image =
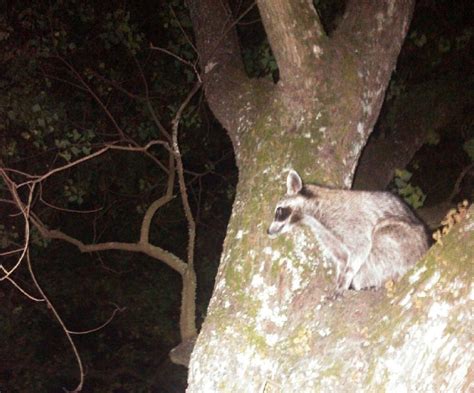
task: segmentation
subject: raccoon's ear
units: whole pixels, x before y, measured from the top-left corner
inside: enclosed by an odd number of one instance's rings
[[[287,195],[294,195],[301,191],[303,184],[301,179],[297,172],[291,169],[287,177]]]

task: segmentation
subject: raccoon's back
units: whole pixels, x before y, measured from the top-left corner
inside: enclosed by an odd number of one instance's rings
[[[366,241],[371,235],[373,230],[377,224],[384,219],[397,217],[405,221],[409,221],[414,225],[419,225],[423,227],[422,222],[415,216],[411,210],[401,199],[389,192],[358,191],[346,190],[329,190],[325,193],[319,193],[319,201],[316,216],[326,227],[334,230],[341,239],[346,239],[352,242],[358,243],[362,241]]]

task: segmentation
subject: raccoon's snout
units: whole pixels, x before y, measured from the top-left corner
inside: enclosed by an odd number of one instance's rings
[[[268,229],[267,230],[267,234],[272,238],[276,237],[282,230],[284,224],[283,224],[276,222],[272,222],[272,223]]]

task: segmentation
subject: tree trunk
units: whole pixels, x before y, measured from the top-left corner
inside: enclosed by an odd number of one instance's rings
[[[412,334],[429,349],[428,339],[422,333],[440,318],[450,318],[453,312],[462,313],[464,289],[460,287],[454,301],[445,304],[430,296],[420,296],[436,288],[444,273],[435,267],[434,254],[393,292],[391,298],[382,291],[351,292],[340,301],[324,302],[325,295],[334,288],[333,279],[318,253],[311,234],[301,230],[296,236],[270,241],[266,234],[278,196],[284,193],[284,180],[288,168],[299,170],[305,180],[331,185],[350,187],[356,163],[375,122],[412,13],[413,1],[369,2],[349,1],[342,21],[330,38],[325,34],[311,2],[289,2],[285,0],[262,0],[257,2],[268,37],[279,66],[280,80],[276,86],[260,80],[250,80],[245,76],[231,16],[221,0],[188,0],[209,105],[232,139],[239,169],[239,182],[214,291],[204,323],[191,359],[188,392],[227,392],[356,391],[368,386],[388,387],[400,381],[403,369],[395,367],[404,359],[410,359]],[[405,387],[429,385],[437,380],[419,381],[418,376],[428,372],[424,369],[417,373],[412,371]],[[437,325],[433,338],[454,345],[445,335],[449,322]],[[464,360],[461,352],[453,358],[446,358],[443,362]],[[428,370],[436,362],[427,351]],[[421,311],[434,309],[426,314],[420,313],[417,304],[421,304]],[[451,269],[446,269],[447,280],[452,277]],[[464,378],[464,365],[457,380]]]

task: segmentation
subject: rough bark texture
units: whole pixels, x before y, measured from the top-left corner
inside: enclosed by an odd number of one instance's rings
[[[296,168],[305,180],[326,184],[350,186],[356,162],[375,122],[411,16],[413,1],[349,1],[346,15],[331,38],[324,35],[311,1],[299,1],[296,8],[281,0],[257,2],[280,69],[281,81],[276,85],[246,78],[240,59],[238,43],[223,3],[210,0],[188,0],[210,106],[233,140],[239,171],[239,183],[212,299],[191,359],[188,392],[251,392],[360,391],[370,386],[377,392],[404,382],[407,390],[439,383],[431,369],[436,366],[446,371],[450,362],[456,365],[452,377],[446,372],[448,388],[465,382],[467,369],[466,354],[456,343],[467,342],[467,330],[457,332],[456,318],[465,319],[466,312],[466,260],[459,262],[459,268],[445,268],[435,251],[393,292],[350,292],[343,299],[332,302],[325,301],[324,296],[335,287],[328,263],[320,257],[312,235],[304,231],[271,241],[265,233],[278,197],[284,193],[285,169]],[[459,235],[472,242],[472,221]],[[425,364],[417,370],[413,365],[420,363],[420,355]],[[430,346],[435,340],[434,352]]]

